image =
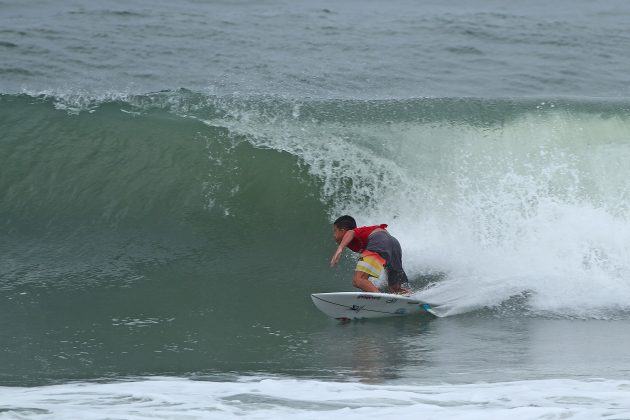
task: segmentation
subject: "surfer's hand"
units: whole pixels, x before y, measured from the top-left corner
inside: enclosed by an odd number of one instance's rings
[[[331,259],[330,264],[331,267],[335,266],[339,261],[340,258],[343,250],[338,248],[335,253]]]

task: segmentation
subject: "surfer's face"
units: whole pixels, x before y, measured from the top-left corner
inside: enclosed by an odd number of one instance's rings
[[[340,229],[333,225],[333,236],[336,243],[340,243],[343,238],[344,234],[345,236],[346,230],[344,229]]]

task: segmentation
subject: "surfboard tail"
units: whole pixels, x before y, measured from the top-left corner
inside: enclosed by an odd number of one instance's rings
[[[432,315],[437,317],[439,316],[434,310],[429,303],[425,303],[421,305],[421,306],[426,312]]]

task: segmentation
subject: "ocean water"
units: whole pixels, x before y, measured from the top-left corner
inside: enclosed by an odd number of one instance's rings
[[[624,1],[591,2],[417,1],[181,1],[0,1],[0,418],[321,418],[417,418],[630,419],[630,165],[630,57],[630,4]],[[403,261],[416,297],[432,304],[442,317],[421,316],[340,324],[319,312],[310,301],[310,292],[349,291],[355,257],[348,252],[338,267],[328,267],[334,249],[330,221],[348,212],[363,225],[387,222],[404,249]]]

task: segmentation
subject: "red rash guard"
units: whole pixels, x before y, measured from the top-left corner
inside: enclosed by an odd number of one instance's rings
[[[355,235],[353,239],[347,246],[350,249],[355,252],[360,252],[364,251],[367,245],[368,241],[368,236],[376,229],[386,229],[388,225],[386,224],[381,224],[379,225],[359,227],[354,229]]]

